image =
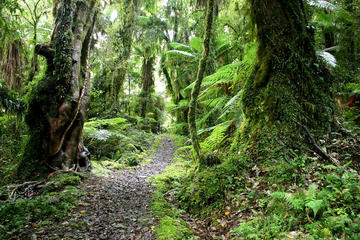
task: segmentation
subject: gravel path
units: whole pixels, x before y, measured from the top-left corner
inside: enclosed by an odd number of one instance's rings
[[[84,182],[84,186],[86,194],[81,197],[79,207],[72,212],[68,219],[59,224],[63,225],[61,231],[55,231],[51,233],[45,233],[41,236],[37,235],[37,239],[124,239],[129,240],[152,239],[154,235],[152,228],[155,224],[151,218],[150,203],[152,192],[152,187],[146,180],[147,178],[158,174],[171,162],[174,152],[174,148],[172,139],[166,137],[162,137],[162,143],[151,163],[138,168],[119,172],[114,172],[108,177],[100,177],[91,176]]]

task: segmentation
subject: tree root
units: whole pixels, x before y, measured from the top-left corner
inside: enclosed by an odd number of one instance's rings
[[[317,154],[324,159],[330,161],[337,166],[340,166],[340,162],[336,159],[327,154],[316,142],[314,138],[311,134],[308,128],[304,125],[296,121],[295,122],[295,123],[302,127],[302,128],[305,132],[307,136],[314,148],[312,151]]]
[[[49,179],[54,176],[64,173],[71,173],[69,172],[75,173],[78,168],[78,166],[77,168],[75,164],[71,169],[63,170],[58,170],[49,174],[47,177],[47,179]]]
[[[21,195],[26,197],[30,197],[30,191],[37,187],[37,186],[41,185],[45,183],[44,181],[31,181],[29,182],[25,182],[21,184],[15,185],[14,189],[11,192],[9,196],[9,198],[12,198],[12,200],[14,203],[17,198],[17,195]],[[24,188],[24,190],[20,192],[17,191],[22,188],[23,188]],[[47,186],[46,183],[45,186]]]

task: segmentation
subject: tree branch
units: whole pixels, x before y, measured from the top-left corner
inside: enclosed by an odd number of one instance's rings
[[[35,47],[35,52],[40,55],[45,57],[47,60],[51,62],[53,59],[55,54],[55,50],[51,48],[50,47],[48,44],[37,44]]]

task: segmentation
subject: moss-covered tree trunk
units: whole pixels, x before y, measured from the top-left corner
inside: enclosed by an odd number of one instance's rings
[[[114,83],[112,94],[112,100],[113,104],[117,104],[119,97],[120,93],[122,92],[124,83],[128,68],[128,61],[130,57],[131,53],[131,48],[133,39],[133,35],[136,17],[137,7],[138,0],[125,0],[123,4],[124,4],[125,8],[125,12],[121,28],[119,32],[119,36],[121,40],[121,46],[122,44],[121,52],[117,61],[118,68],[115,70]]]
[[[29,82],[31,82],[34,78],[38,70],[38,64],[39,66],[38,60],[38,56],[34,47],[33,55],[32,55],[30,71],[28,79]],[[33,43],[36,44],[37,42],[37,24],[38,23],[34,24],[33,29],[34,33],[33,38]]]
[[[309,25],[306,19],[303,1],[299,0],[286,1],[280,0],[250,0],[251,8],[251,17],[257,32],[258,50],[257,54],[258,60],[251,77],[245,82],[242,103],[245,119],[240,134],[242,138],[240,142],[247,146],[246,150],[254,160],[261,158],[268,159],[272,157],[269,153],[280,154],[284,150],[302,143],[306,136],[301,125],[306,126],[312,131],[320,134],[330,130],[333,111],[333,100],[330,90],[332,79],[328,72],[316,58],[314,47],[313,27]],[[283,146],[285,141],[290,146]]]
[[[146,58],[145,56],[143,60],[142,71],[142,89],[140,95],[140,116],[144,118],[145,118],[146,114],[148,110],[148,107],[151,102],[151,93],[153,92],[154,88],[153,71],[154,57]]]
[[[198,68],[197,76],[194,87],[191,93],[191,97],[189,105],[188,120],[189,129],[191,137],[193,147],[195,151],[198,158],[200,159],[200,151],[201,151],[197,133],[196,120],[196,113],[197,99],[200,92],[201,85],[205,74],[206,67],[210,53],[210,44],[212,27],[213,23],[213,19],[215,2],[214,0],[208,0],[207,10],[206,17],[206,24],[204,36],[203,49],[202,57],[200,60]]]
[[[37,45],[36,50],[38,54],[47,58],[47,71],[44,77],[33,90],[30,97],[26,119],[30,132],[30,138],[25,149],[24,157],[19,169],[24,170],[31,174],[35,172],[48,172],[49,170],[66,169],[81,165],[84,158],[84,147],[82,141],[83,126],[85,114],[85,107],[88,100],[90,83],[88,69],[88,62],[91,37],[96,17],[97,0],[63,0],[55,2],[54,13],[56,20],[50,44],[46,45]]]
[[[357,57],[360,51],[359,48],[358,23],[355,19],[359,19],[360,17],[359,13],[355,10],[360,8],[357,2],[353,0],[343,0],[343,6],[345,9],[354,19],[350,20],[345,18],[343,19],[344,29],[340,36],[340,45],[342,49],[342,56],[339,57],[340,62],[350,70],[350,75],[352,76],[358,74],[359,59]]]

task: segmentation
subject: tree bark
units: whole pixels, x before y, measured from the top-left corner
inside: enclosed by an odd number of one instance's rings
[[[122,27],[119,33],[122,45],[121,51],[122,51],[117,60],[118,67],[115,71],[114,84],[112,98],[113,103],[117,103],[119,98],[120,93],[122,92],[124,83],[128,68],[128,61],[130,57],[131,53],[131,49],[135,22],[137,7],[137,0],[125,0],[124,4],[125,8],[125,13],[123,22]]]
[[[201,150],[199,142],[197,133],[196,120],[196,113],[197,99],[200,92],[201,84],[205,74],[206,67],[210,53],[210,43],[212,31],[213,20],[215,1],[213,0],[208,0],[207,10],[206,17],[206,27],[204,37],[202,58],[200,59],[197,76],[194,87],[191,93],[191,99],[189,105],[188,121],[190,134],[191,136],[192,144],[196,154],[201,162],[200,152]]]
[[[295,122],[298,122],[319,134],[327,132],[331,129],[334,103],[330,89],[333,80],[325,67],[318,61],[315,54],[313,28],[307,23],[303,2],[302,0],[285,1],[279,0],[250,0],[252,21],[256,26],[258,46],[258,61],[250,78],[245,81],[242,98],[242,104],[245,120],[239,134],[241,138],[238,143],[242,146],[246,146],[243,153],[252,154],[251,159],[269,158],[274,154],[283,154],[278,148],[283,138],[291,138],[298,142],[304,140],[304,133]]]
[[[33,55],[31,61],[31,67],[28,80],[29,82],[33,81],[34,78],[38,70],[38,56],[36,50],[36,48],[34,48]],[[33,38],[33,43],[36,44],[37,42],[37,28],[38,22],[34,23],[33,29],[34,33]]]
[[[36,46],[37,53],[46,57],[48,68],[44,77],[32,91],[25,119],[30,131],[30,138],[25,149],[24,156],[20,168],[27,170],[22,173],[26,178],[35,172],[42,173],[50,170],[67,169],[80,165],[84,157],[85,151],[82,141],[82,136],[85,113],[85,106],[88,100],[90,88],[90,84],[88,68],[88,63],[91,35],[95,24],[97,1],[93,0],[86,1],[76,0],[57,1],[54,11],[56,20],[50,44]]]
[[[23,57],[21,53],[21,49],[23,48],[23,44],[21,40],[16,39],[14,40],[9,38],[4,41],[5,42],[3,51],[4,57],[3,55],[0,64],[1,70],[1,74],[5,81],[9,89],[14,89],[19,90],[23,85],[22,69],[24,64],[23,63]]]
[[[143,83],[142,90],[140,96],[140,102],[141,100],[140,109],[140,116],[144,119],[148,110],[149,103],[151,102],[151,94],[153,90],[154,87],[153,72],[154,57],[146,58],[144,57],[143,61],[142,72],[142,79]]]
[[[359,54],[359,49],[357,49],[357,43],[359,42],[357,36],[358,27],[355,20],[351,21],[345,18],[343,21],[344,27],[342,34],[340,34],[340,45],[342,48],[343,52],[342,56],[339,56],[339,62],[342,62],[342,65],[347,66],[347,69],[351,71],[349,74],[353,76],[358,74],[357,68],[358,70],[359,60],[356,56]],[[343,0],[343,6],[348,13],[351,14],[352,18],[359,19],[356,12],[356,5],[356,1],[352,0]]]

